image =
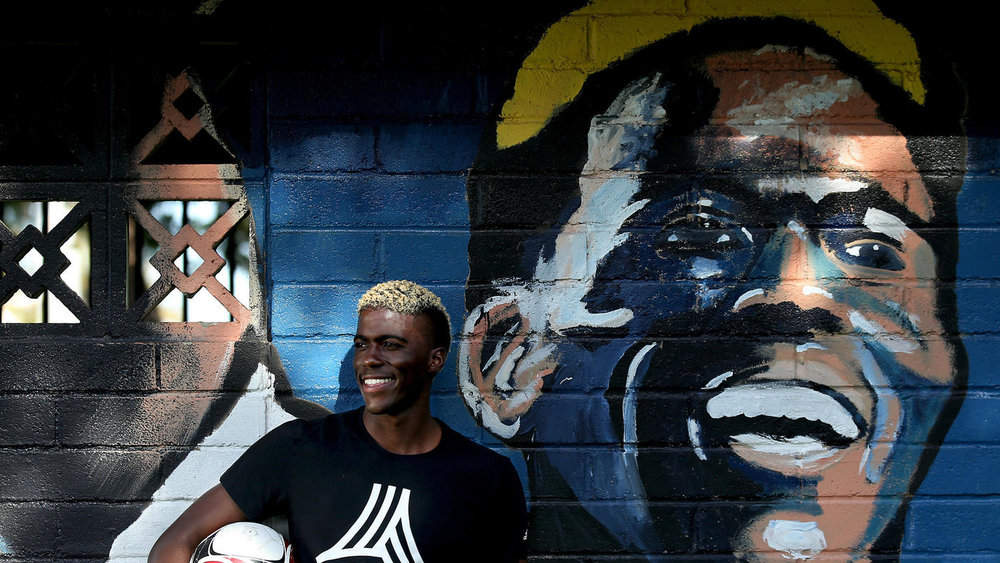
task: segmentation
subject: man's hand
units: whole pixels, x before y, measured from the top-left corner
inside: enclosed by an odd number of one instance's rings
[[[148,563],[189,563],[191,555],[202,540],[217,529],[227,524],[245,520],[244,513],[221,485],[216,485],[198,499],[172,524],[164,532],[153,546],[148,559]]]

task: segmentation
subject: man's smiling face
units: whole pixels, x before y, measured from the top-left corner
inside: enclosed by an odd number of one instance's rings
[[[638,353],[629,369],[647,364],[645,376],[628,378],[636,392],[623,424],[641,442],[687,441],[694,454],[681,462],[640,450],[637,458],[648,498],[666,500],[733,487],[740,480],[768,503],[722,507],[717,522],[736,553],[769,552],[781,557],[838,548],[867,550],[893,517],[921,462],[912,444],[925,444],[954,378],[954,347],[940,336],[936,256],[921,227],[935,215],[930,196],[899,131],[878,117],[878,107],[857,81],[838,70],[832,61],[778,51],[728,54],[706,60],[707,71],[720,97],[708,124],[683,137],[662,137],[625,158],[619,153],[622,128],[637,130],[654,122],[609,112],[592,122],[590,159],[580,180],[583,191],[594,183],[592,204],[615,179],[631,181],[636,191],[617,237],[624,240],[596,267],[597,286],[586,298],[592,312],[627,309],[635,316],[628,326],[631,337],[702,334],[727,336],[678,344],[668,339]],[[669,124],[669,109],[655,110],[655,78],[624,89],[618,100],[636,116],[661,116]],[[680,387],[695,393],[683,425],[642,411],[662,410],[662,389]],[[941,392],[918,398],[906,389],[932,387]],[[683,364],[679,357],[691,358],[699,367]]]
[[[428,401],[433,375],[442,368],[444,357],[443,348],[433,346],[431,339],[431,322],[423,315],[412,316],[385,309],[364,309],[359,315],[357,330],[354,340],[354,365],[358,385],[365,403],[366,411],[372,414],[386,414],[396,416],[404,414],[417,405]]]

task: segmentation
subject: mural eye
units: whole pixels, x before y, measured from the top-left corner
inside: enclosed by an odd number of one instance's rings
[[[657,235],[655,241],[655,249],[657,256],[663,259],[694,256],[719,257],[726,253],[741,249],[753,241],[747,231],[732,223],[728,218],[707,213],[692,213],[668,222]]]
[[[726,227],[723,221],[706,213],[698,213],[692,217],[691,222],[695,224],[695,228],[702,229],[718,229]]]
[[[838,257],[843,261],[854,265],[891,271],[901,271],[905,266],[898,249],[882,241],[866,240],[858,240],[844,245],[837,253]]]

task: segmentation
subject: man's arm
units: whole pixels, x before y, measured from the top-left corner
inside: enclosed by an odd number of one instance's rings
[[[245,520],[245,514],[221,485],[216,485],[199,498],[172,524],[164,532],[155,543],[149,555],[148,563],[189,563],[190,557],[200,541],[219,528],[227,524]]]
[[[504,460],[504,473],[500,480],[491,503],[496,509],[495,513],[499,518],[495,526],[490,526],[501,533],[496,539],[503,544],[503,561],[518,561],[518,563],[527,563],[527,530],[528,526],[526,504],[521,483],[517,473],[510,461]]]

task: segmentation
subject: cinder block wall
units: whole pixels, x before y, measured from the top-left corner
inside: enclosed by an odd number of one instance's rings
[[[264,431],[289,418],[359,406],[349,359],[357,299],[373,282],[407,277],[439,292],[451,314],[456,339],[446,368],[435,381],[433,412],[446,424],[510,457],[521,474],[532,511],[529,544],[537,560],[727,560],[753,552],[776,558],[990,561],[1000,549],[988,523],[997,519],[998,390],[995,376],[999,215],[993,205],[999,120],[980,71],[984,57],[969,39],[979,27],[964,16],[903,11],[892,5],[636,3],[507,5],[473,11],[456,3],[389,13],[355,5],[332,27],[307,17],[301,6],[228,7],[200,16],[176,7],[126,13],[115,39],[96,40],[68,20],[48,30],[29,26],[3,46],[20,76],[1,115],[0,188],[3,201],[82,201],[92,237],[89,311],[74,325],[0,323],[0,561],[140,561],[157,533]],[[680,102],[664,103],[669,116],[713,110],[712,94],[740,83],[707,80],[702,54],[756,51],[770,40],[855,54],[844,70],[804,55],[783,66],[747,57],[729,70],[761,83],[760,97],[821,68],[853,76],[861,86],[844,99],[899,94],[912,100],[916,82],[924,82],[932,125],[910,134],[910,150],[927,152],[936,180],[963,179],[952,213],[941,203],[937,219],[907,221],[915,237],[934,239],[938,253],[885,283],[883,271],[832,271],[809,280],[813,258],[837,253],[821,241],[859,226],[814,217],[794,274],[764,275],[729,266],[702,278],[687,266],[657,266],[653,244],[669,213],[641,215],[604,201],[581,219],[581,179],[592,117],[618,115],[608,108],[624,86],[660,64]],[[146,323],[125,297],[131,203],[199,199],[245,202],[252,217],[254,280],[245,318],[221,325]],[[825,176],[807,140],[793,153],[739,152],[730,163],[648,158],[662,168],[594,168],[605,179],[622,170],[662,182],[722,179],[734,186],[762,176]],[[844,368],[838,385],[818,380],[819,360],[800,359],[794,387],[777,383],[776,348],[847,341],[881,355],[892,338],[918,345],[897,363],[878,357],[884,380],[874,382]],[[773,218],[801,203],[777,203],[766,215],[756,214],[774,199],[711,208],[713,234],[735,237],[743,226],[759,243],[748,260],[758,266],[798,244],[773,237],[789,223]],[[784,282],[819,288],[813,307],[840,315],[836,329],[799,323],[785,311],[738,319],[727,317],[752,280],[769,296]],[[721,429],[706,409],[719,390],[747,391],[759,409]],[[203,97],[200,129],[166,110],[165,93],[191,90]],[[873,285],[887,288],[870,299],[894,302],[926,330],[911,329],[878,306],[846,298]],[[632,322],[595,327],[568,313],[582,302],[590,313],[630,309]],[[733,139],[738,128],[708,133],[693,117],[687,128],[651,134],[679,139]],[[755,378],[710,386],[731,357],[733,365],[772,366]],[[0,231],[0,267],[8,276],[25,239]],[[838,123],[854,132],[886,117],[851,105]],[[854,457],[868,446],[890,461],[868,479]],[[831,206],[842,213],[886,202],[863,194]],[[885,329],[863,339],[844,306]],[[855,180],[899,168],[853,164],[843,176]],[[498,150],[507,132],[497,122],[539,134]],[[857,436],[838,435],[831,421],[845,411],[860,430]],[[955,69],[952,83],[919,72],[920,64]],[[968,141],[964,159],[951,146],[921,141],[941,137]],[[958,104],[964,134],[940,125]],[[627,238],[608,252],[594,242],[609,234]],[[567,81],[584,86],[579,98],[559,99]],[[780,399],[812,406],[800,417]],[[847,406],[837,410],[805,387]],[[480,344],[502,361],[473,353]],[[749,385],[780,390],[754,395]],[[561,266],[553,277],[539,263]],[[191,140],[174,132],[193,126]],[[518,96],[527,106],[504,106]]]

